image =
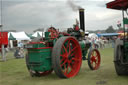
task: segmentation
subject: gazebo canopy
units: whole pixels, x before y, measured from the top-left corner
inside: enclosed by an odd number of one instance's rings
[[[116,0],[111,2],[110,2],[106,4],[107,6],[107,8],[119,10],[126,10],[128,7],[128,0]]]
[[[101,33],[96,35],[98,35],[98,37],[105,36],[103,37],[114,36],[118,36],[120,34],[118,33]]]

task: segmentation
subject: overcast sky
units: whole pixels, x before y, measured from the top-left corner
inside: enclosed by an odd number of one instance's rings
[[[116,30],[117,28],[117,21],[122,20],[121,13],[121,11],[114,10],[108,9],[106,7],[106,3],[113,0],[2,0],[2,10],[3,18],[2,16],[3,24],[3,29],[6,30],[11,30],[24,31],[28,33],[32,33],[33,31],[34,30],[38,28],[47,28],[51,26],[51,25],[55,27],[55,28],[59,28],[61,30],[65,30],[64,28],[72,27],[72,26],[75,22],[76,19],[79,19],[79,12],[75,10],[74,11],[70,5],[70,2],[85,9],[85,26],[86,30],[90,30],[105,29],[109,26],[112,25]]]

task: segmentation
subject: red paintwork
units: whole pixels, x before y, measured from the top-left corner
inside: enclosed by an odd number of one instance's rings
[[[96,50],[92,51],[91,56],[91,64],[94,70],[97,70],[98,69],[100,65],[100,60],[101,62],[100,58],[100,55],[98,51],[99,50],[94,49]]]
[[[41,76],[45,76],[51,74],[53,70],[49,70],[51,71],[39,72]]]
[[[75,31],[79,31],[79,26],[77,24],[75,27]]]
[[[59,36],[59,32],[53,27],[50,27],[48,30],[49,33],[50,31],[51,35],[51,39],[57,38]]]
[[[4,47],[7,47],[8,43],[8,32],[3,32],[1,33],[0,31],[0,50],[1,52],[1,47],[3,43]]]
[[[65,32],[59,32],[59,34],[63,34],[65,36],[69,36],[71,35]]]
[[[68,78],[73,77],[79,72],[81,66],[82,60],[82,54],[80,46],[78,42],[76,42],[78,41],[71,38],[67,38],[69,39],[65,40],[64,45],[63,43],[60,57],[60,65],[62,69],[63,74]]]
[[[1,33],[0,31],[0,46],[1,44],[8,45],[8,32],[3,32]]]
[[[29,49],[50,49],[48,48],[52,49],[52,47],[42,47],[40,48],[26,48]]]
[[[39,42],[29,42],[29,44],[45,44],[45,43],[41,41]]]
[[[107,8],[115,9],[120,10],[126,10],[128,7],[128,0],[117,0],[110,2],[106,4],[107,6]]]

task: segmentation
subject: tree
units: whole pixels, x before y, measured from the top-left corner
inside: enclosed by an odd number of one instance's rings
[[[106,29],[106,33],[114,33],[115,31],[113,27],[114,26],[110,26]]]

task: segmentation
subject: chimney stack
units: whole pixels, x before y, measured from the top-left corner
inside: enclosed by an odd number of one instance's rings
[[[84,10],[85,9],[81,8],[79,10],[79,15],[80,25],[80,29],[82,29],[85,33],[85,29],[84,20]]]

